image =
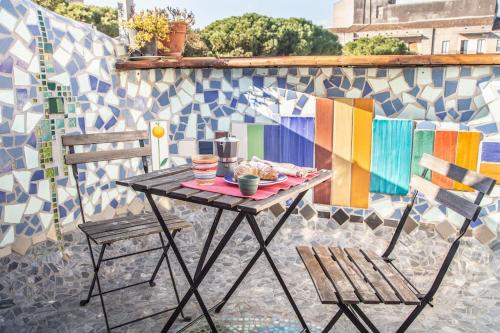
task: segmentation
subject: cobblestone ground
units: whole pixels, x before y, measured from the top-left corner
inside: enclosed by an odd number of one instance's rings
[[[106,332],[99,300],[95,298],[85,307],[79,307],[79,300],[86,293],[91,277],[91,267],[85,237],[79,231],[64,236],[65,259],[56,244],[50,241],[34,246],[26,256],[11,255],[0,260],[0,332]],[[500,242],[485,246],[474,240],[466,240],[460,250],[434,301],[434,308],[426,308],[409,330],[413,332],[496,332],[500,326]],[[387,244],[393,229],[381,226],[375,233],[364,225],[349,223],[339,226],[331,220],[319,219],[310,223],[294,214],[275,239],[270,249],[282,274],[306,320],[314,327],[323,327],[336,310],[335,306],[321,305],[307,273],[294,249],[297,244],[315,244],[368,247],[380,253]],[[292,310],[265,259],[261,258],[221,313],[215,316],[218,323],[229,327],[228,331],[259,331],[294,332],[298,327]],[[398,260],[398,265],[423,291],[429,286],[449,244],[433,234],[418,230],[409,235],[403,235],[394,255]],[[105,300],[112,323],[116,323],[161,310],[176,303],[165,264],[154,288],[143,285],[106,295]],[[248,225],[243,223],[199,289],[208,306],[219,301],[258,248]],[[148,253],[103,264],[102,273],[103,288],[108,289],[123,283],[148,279],[159,257],[159,253]],[[192,229],[178,235],[178,243],[190,270],[194,272],[205,235],[215,214],[215,209],[191,209],[178,205],[176,212],[194,224]],[[393,332],[413,307],[387,306],[382,305],[363,307],[382,332]],[[168,315],[161,315],[118,329],[119,332],[159,332],[165,323]],[[145,239],[120,242],[111,247],[109,254],[118,255],[130,250],[159,245],[158,235]],[[276,220],[265,213],[257,218],[264,232],[269,232]],[[176,260],[172,259],[175,274],[182,294],[188,289]],[[355,332],[355,328],[344,317],[334,327],[334,332]],[[216,243],[235,215],[231,213],[225,213],[214,241]],[[184,311],[194,317],[201,313],[193,298]],[[201,322],[191,329],[198,332],[206,330]],[[186,323],[178,321],[174,330],[181,328]],[[270,330],[262,328],[269,324]]]

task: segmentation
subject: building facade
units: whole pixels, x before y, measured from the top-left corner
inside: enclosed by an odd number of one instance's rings
[[[408,44],[410,50],[418,54],[460,54],[495,53],[500,52],[500,23],[496,17],[497,7],[497,0],[423,0],[412,4],[400,3],[395,0],[339,0],[334,5],[332,32],[338,35],[342,44],[364,37],[371,37],[377,35],[400,38]]]

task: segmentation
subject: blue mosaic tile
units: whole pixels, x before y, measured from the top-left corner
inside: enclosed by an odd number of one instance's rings
[[[98,82],[98,80],[95,76],[91,75],[89,75],[89,82],[92,90],[96,90]]]
[[[471,68],[469,67],[461,67],[460,72],[460,76],[463,77],[467,77],[471,76]]]
[[[435,111],[437,112],[441,112],[445,111],[445,106],[444,101],[442,97],[440,97],[435,103]]]
[[[442,87],[443,84],[444,68],[433,68],[432,71],[432,78],[434,86],[435,87]]]
[[[360,90],[363,90],[364,86],[365,80],[364,78],[356,78],[353,83],[353,87],[354,87]]]
[[[330,97],[343,97],[345,96],[345,92],[337,88],[329,88],[331,89],[327,89],[327,96]]]
[[[362,92],[362,97],[366,97],[373,91],[371,87],[368,82],[365,82],[365,85]]]
[[[457,81],[446,81],[445,84],[445,89],[444,96],[447,97],[453,95],[456,91],[458,83]]]
[[[218,98],[218,91],[205,91],[204,94],[204,102],[206,103],[210,103],[216,101]]]
[[[99,81],[98,89],[97,87],[99,93],[107,93],[109,90],[111,86],[110,84],[103,81]]]
[[[7,73],[12,73],[13,69],[13,58],[9,56],[10,57],[5,58],[0,64],[0,72]]]
[[[410,88],[414,86],[415,74],[415,69],[413,68],[404,68],[403,70],[403,74],[404,78]]]
[[[31,181],[36,181],[40,180],[44,178],[44,171],[42,170],[38,170],[34,172],[33,173],[31,179]]]
[[[379,78],[388,76],[387,75],[387,70],[385,69],[377,69],[376,73],[376,77]]]
[[[457,103],[458,109],[459,111],[468,110],[470,109],[471,105],[472,98],[465,98],[463,99],[458,99]]]

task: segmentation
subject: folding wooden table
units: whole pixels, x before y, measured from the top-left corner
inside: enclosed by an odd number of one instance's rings
[[[305,332],[310,332],[267,248],[274,237],[297,206],[308,190],[326,181],[331,178],[331,171],[320,170],[317,175],[301,184],[279,192],[271,197],[261,200],[255,200],[182,187],[181,183],[194,178],[189,164],[133,177],[117,182],[117,184],[131,187],[137,191],[144,192],[162,228],[188,282],[190,287],[161,332],[168,332],[190,298],[194,295],[202,310],[204,316],[213,332],[218,332],[210,315],[211,311],[219,312],[231,297],[260,256],[264,254]],[[153,195],[171,198],[216,208],[218,210],[206,239],[194,276],[190,274],[183,258],[154,200]],[[222,300],[208,310],[199,292],[198,288],[218,257],[244,219],[248,222],[260,246],[254,256]],[[278,203],[286,201],[291,198],[295,198],[293,202],[286,210],[268,236],[264,238],[255,218],[259,213]],[[238,213],[211,255],[205,260],[218,224],[224,210],[231,211]]]

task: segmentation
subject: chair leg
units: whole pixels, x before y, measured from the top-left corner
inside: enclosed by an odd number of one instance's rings
[[[380,332],[376,327],[370,320],[366,315],[356,304],[353,304],[351,305],[354,310],[359,316],[368,326],[374,333],[380,333]]]
[[[84,306],[88,304],[91,298],[95,287],[96,279],[97,275],[95,271],[94,270],[93,278],[91,284],[89,288],[88,295],[86,299],[82,299],[80,302],[80,306]],[[90,253],[93,260],[93,254],[90,241],[87,235],[87,239]],[[92,267],[95,269],[95,266]],[[102,247],[101,250],[102,252]]]
[[[165,250],[165,248],[164,242],[161,233],[159,233],[159,236],[162,243],[163,251],[161,256],[150,279],[149,284],[152,288],[153,287],[156,285],[154,281],[155,280],[162,263],[166,256],[166,252],[167,254],[170,247],[169,243],[166,248]],[[177,230],[176,230],[172,232],[172,237],[175,237]]]
[[[165,252],[164,251],[164,256],[166,260],[170,278],[173,286],[174,292],[176,299],[178,307],[180,303],[180,301],[179,294],[177,288],[170,261],[168,254],[166,251],[168,251],[168,247],[166,247],[162,236],[160,235],[161,242]],[[191,317],[189,316],[185,316],[182,309],[181,309],[180,313],[182,320],[187,322],[191,321]],[[175,233],[172,235],[175,236]]]
[[[109,324],[106,310],[103,297],[101,286],[98,274],[101,265],[105,250],[107,245],[105,244],[102,246],[97,263],[97,265],[95,261],[91,245],[89,239],[87,239],[89,247],[90,253],[91,258],[94,269],[95,280],[97,284],[98,292],[100,299],[106,326],[108,332],[110,332],[110,328]]]
[[[331,320],[325,327],[322,332],[325,333],[329,332],[333,327],[338,320],[342,315],[343,314],[343,310],[341,309],[339,309],[335,315]]]
[[[362,333],[369,333],[369,332],[364,325],[360,322],[356,316],[345,304],[341,303],[339,303],[339,306],[341,309],[351,321],[358,330]]]
[[[428,303],[423,302],[415,308],[410,314],[407,318],[402,324],[396,332],[399,333],[405,332],[424,308],[427,304]]]

